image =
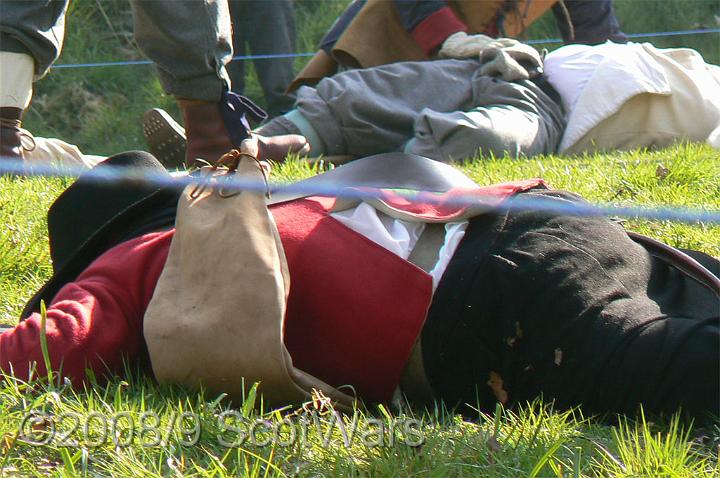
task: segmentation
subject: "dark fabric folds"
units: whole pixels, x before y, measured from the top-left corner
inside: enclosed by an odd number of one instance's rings
[[[493,409],[498,398],[508,405],[524,403],[540,395],[562,408],[580,405],[585,413],[634,413],[641,403],[647,413],[673,412],[680,408],[694,418],[720,412],[720,318],[718,297],[654,257],[628,238],[621,226],[601,217],[574,217],[542,212],[516,211],[483,215],[472,221],[436,292],[422,336],[425,367],[436,395],[452,404],[468,404],[485,412]],[[580,201],[574,194],[556,191],[530,191],[524,195],[562,201]],[[487,385],[493,375],[493,387]]]

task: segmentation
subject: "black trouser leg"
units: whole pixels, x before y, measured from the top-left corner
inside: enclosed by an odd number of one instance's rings
[[[435,294],[422,337],[425,366],[435,392],[450,403],[467,403],[491,411],[498,397],[487,383],[492,371],[503,381],[509,404],[526,402],[540,395],[562,407],[580,405],[589,413],[633,413],[641,403],[648,412],[674,412],[680,407],[693,416],[720,411],[720,320],[716,313],[692,315],[692,311],[704,308],[683,303],[683,296],[667,291],[682,291],[682,276],[664,271],[665,266],[628,238],[621,227],[602,217],[580,217],[541,212],[519,211],[502,214],[487,214],[472,221]],[[561,202],[574,198],[566,192],[529,192],[522,196]],[[717,298],[700,292],[696,299],[712,304]]]

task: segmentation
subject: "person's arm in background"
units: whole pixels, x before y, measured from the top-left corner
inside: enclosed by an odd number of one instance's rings
[[[334,46],[352,21],[358,13],[367,2],[366,0],[353,0],[343,12],[336,20],[320,41],[320,49],[324,50],[327,54],[331,56],[331,52]]]
[[[431,55],[439,49],[445,39],[454,33],[467,31],[467,26],[453,13],[444,0],[394,0],[400,21],[405,30],[410,33],[426,54]],[[338,18],[323,37],[320,43],[320,48],[329,54],[338,40],[358,13],[366,4],[367,0],[354,0]]]
[[[172,231],[148,234],[122,243],[107,251],[92,263],[76,280],[65,285],[52,300],[47,309],[46,320],[46,335],[52,371],[61,370],[61,376],[70,378],[76,385],[86,378],[86,368],[99,377],[122,370],[124,357],[132,361],[143,353],[142,319],[164,265],[172,236]],[[0,370],[25,380],[34,361],[37,372],[41,377],[47,373],[40,345],[41,318],[40,313],[34,313],[18,324],[0,335]]]
[[[394,0],[398,15],[403,26],[427,55],[431,56],[437,52],[448,37],[455,33],[461,32],[466,33],[468,28],[447,5],[444,0],[428,0],[424,1],[412,0]]]
[[[469,29],[448,6],[445,0],[394,0],[395,5],[400,21],[405,29],[414,39],[427,55],[431,56],[438,52],[448,38],[454,35],[454,43],[479,43],[472,38],[477,37],[482,47],[489,37],[482,35],[465,35]],[[599,43],[609,40],[619,43],[627,43],[627,38],[620,28],[612,6],[612,0],[564,0],[564,4],[558,1],[552,8],[559,28],[565,43]],[[366,4],[366,0],[355,0],[347,8],[321,40],[320,47],[329,55],[335,44],[362,7]],[[464,52],[459,55],[446,55],[462,57],[472,56]]]
[[[612,0],[564,0],[553,5],[552,10],[562,37],[565,43],[594,44],[602,43],[609,40],[618,43],[626,43],[629,39],[620,29],[619,22],[614,12]]]
[[[552,10],[565,43],[598,44],[609,40],[617,43],[626,43],[628,39],[621,29],[613,8],[612,0],[564,0],[553,5]],[[447,38],[456,33],[469,31],[467,27],[453,12],[443,0],[394,0],[401,22],[405,28],[429,56],[436,52]]]

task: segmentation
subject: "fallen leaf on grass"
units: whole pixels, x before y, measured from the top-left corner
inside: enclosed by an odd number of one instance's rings
[[[506,342],[509,347],[513,347],[517,340],[523,338],[523,331],[520,326],[519,322],[515,321],[515,335],[512,337],[507,337]]]
[[[334,410],[331,398],[327,397],[322,391],[315,388],[312,388],[310,400],[304,402],[302,406],[288,415],[290,417],[295,416],[299,416],[304,413],[312,413],[316,412],[322,415],[326,415],[330,413]]]
[[[5,433],[0,439],[0,454],[4,456],[12,449],[15,439],[13,435]]]
[[[488,448],[493,452],[498,452],[502,450],[502,448],[495,435],[493,435],[488,438],[487,443]]]
[[[662,164],[658,164],[655,172],[656,176],[660,179],[665,179],[671,171]]]
[[[496,398],[500,403],[505,404],[508,400],[508,395],[507,391],[503,387],[503,378],[497,373],[491,370],[489,379],[487,385],[492,389],[493,393]]]

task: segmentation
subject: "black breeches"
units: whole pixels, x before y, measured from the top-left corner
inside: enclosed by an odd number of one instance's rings
[[[707,291],[697,291],[697,284],[689,284],[696,295],[688,295],[684,277],[670,270],[627,237],[622,228],[603,217],[580,217],[528,211],[502,212],[483,215],[472,221],[435,294],[422,337],[424,364],[435,394],[451,405],[464,404],[492,411],[498,398],[510,405],[528,401],[540,395],[562,408],[580,405],[586,413],[634,413],[641,403],[648,412],[675,412],[679,407],[693,416],[720,412],[720,302]],[[566,192],[534,190],[523,196],[556,201],[580,201],[578,197]],[[493,374],[493,387],[487,384]]]

